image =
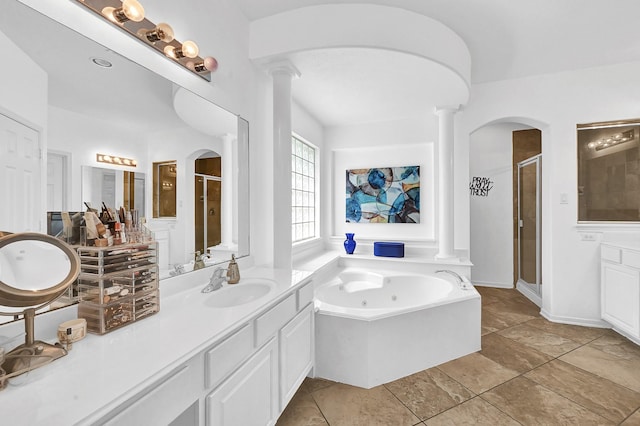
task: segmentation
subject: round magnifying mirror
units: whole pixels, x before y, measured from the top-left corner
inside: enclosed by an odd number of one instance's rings
[[[10,377],[32,370],[65,355],[67,351],[59,345],[53,345],[34,339],[34,322],[36,310],[50,303],[62,295],[78,276],[80,269],[80,261],[76,251],[65,243],[51,236],[35,233],[4,234],[0,231],[0,304],[10,308],[25,308],[22,312],[24,316],[25,328],[25,343],[15,348],[6,355],[2,367]],[[14,315],[10,312],[3,312],[0,308],[0,314]]]
[[[19,233],[0,237],[0,305],[15,307],[24,307],[40,305],[54,300],[61,295],[76,278],[79,272],[79,260],[75,251],[65,243],[51,236],[35,233]]]

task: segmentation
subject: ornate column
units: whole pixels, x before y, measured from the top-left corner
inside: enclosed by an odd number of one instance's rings
[[[439,125],[438,154],[438,245],[439,249],[436,258],[439,259],[449,259],[456,258],[454,251],[454,180],[453,155],[454,133],[454,114],[458,111],[458,107],[449,106],[435,107],[435,113],[438,117]]]
[[[291,190],[291,141],[292,127],[291,120],[292,80],[300,76],[299,71],[287,61],[270,64],[269,69],[273,79],[273,190],[274,207],[273,230],[273,259],[275,268],[291,269],[292,243]]]

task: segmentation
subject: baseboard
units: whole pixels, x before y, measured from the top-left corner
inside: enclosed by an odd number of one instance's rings
[[[472,279],[471,280],[474,286],[489,287],[501,288],[510,289],[514,288],[512,284],[508,283],[490,282],[483,281],[479,281]]]
[[[598,320],[582,318],[570,317],[559,316],[553,315],[544,309],[539,312],[543,317],[552,322],[574,325],[601,328],[611,328],[611,325],[602,320]]]

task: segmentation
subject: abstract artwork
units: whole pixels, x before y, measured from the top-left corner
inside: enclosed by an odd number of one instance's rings
[[[403,167],[393,167],[362,169],[346,170],[346,222],[351,223],[420,223],[420,166],[405,166]]]

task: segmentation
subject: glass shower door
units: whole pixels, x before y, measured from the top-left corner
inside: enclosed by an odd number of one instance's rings
[[[537,296],[541,297],[541,267],[540,256],[541,252],[540,229],[541,212],[540,205],[540,182],[541,156],[539,155],[518,163],[518,216],[519,220],[518,235],[518,258],[519,282]]]

